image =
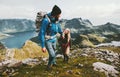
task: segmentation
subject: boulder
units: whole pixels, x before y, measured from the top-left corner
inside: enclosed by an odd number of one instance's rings
[[[107,77],[112,77],[110,76],[115,77],[119,77],[116,75],[120,73],[115,69],[115,67],[111,65],[110,65],[100,62],[97,62],[93,63],[93,66],[95,71],[104,72],[105,73]]]

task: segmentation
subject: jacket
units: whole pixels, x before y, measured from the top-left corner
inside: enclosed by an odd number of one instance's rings
[[[56,23],[55,18],[51,17],[51,13],[47,14],[49,17],[51,22],[49,22],[48,18],[43,18],[41,26],[40,31],[38,35],[38,37],[40,41],[42,48],[46,47],[45,46],[45,42],[47,41],[52,42],[56,42],[57,38],[55,37],[54,36],[58,33],[60,33],[62,36],[62,30],[60,26],[60,23]],[[45,39],[45,35],[53,36],[54,38],[52,38],[48,40]]]

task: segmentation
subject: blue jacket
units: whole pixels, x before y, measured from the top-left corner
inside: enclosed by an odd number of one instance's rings
[[[62,30],[59,23],[54,22],[55,20],[55,18],[51,17],[51,13],[48,14],[48,15],[51,21],[51,24],[48,19],[49,18],[44,18],[42,21],[42,22],[39,34],[38,35],[39,40],[40,40],[42,48],[45,47],[45,41],[54,42],[58,39],[55,37],[51,39],[47,40],[46,41],[45,36],[48,30],[49,34],[49,36],[54,36],[58,33],[62,34]]]

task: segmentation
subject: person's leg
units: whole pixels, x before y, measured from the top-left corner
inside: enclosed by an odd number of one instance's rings
[[[55,61],[56,57],[56,42],[53,42],[52,44],[54,52],[55,52],[55,57],[53,58],[53,62],[52,63],[56,65],[56,59]]]
[[[53,47],[52,42],[46,42],[46,47],[49,54],[49,59],[48,66],[52,66],[55,56],[54,48]]]
[[[64,44],[61,45],[61,49],[63,56],[63,60],[65,63],[66,58],[65,53],[65,48]]]
[[[64,60],[68,62],[69,58],[70,49],[69,45],[66,49],[65,53],[65,57],[66,59]]]
[[[64,54],[63,53],[64,59],[63,61],[65,62],[66,60],[66,55]]]

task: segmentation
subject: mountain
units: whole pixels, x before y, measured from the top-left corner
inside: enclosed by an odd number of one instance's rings
[[[112,34],[119,34],[120,32],[120,25],[118,25],[108,22],[108,23],[101,25],[95,27],[94,29],[96,32],[97,33],[105,35]]]
[[[102,35],[100,34],[105,35],[112,34],[116,34],[120,33],[120,25],[117,25],[109,22],[105,24],[101,25],[97,25],[95,26],[87,19],[78,18],[74,18],[70,20],[62,20],[61,22],[62,28],[69,28],[70,29],[72,34],[89,34],[93,33],[95,34],[99,34]]]
[[[96,26],[92,26],[94,25],[89,21],[91,20],[79,18],[74,18],[69,20],[65,19],[60,20],[60,22],[62,26],[62,28],[68,28],[72,31],[70,32],[75,35],[76,34],[92,34],[90,33],[101,34],[105,35],[112,34],[116,34],[120,33],[120,25],[117,25],[109,22],[105,24]],[[21,32],[26,31],[35,30],[35,25],[34,21],[25,19],[0,19],[0,32],[4,33],[8,33]]]
[[[93,26],[91,22],[88,20],[84,20],[81,18],[73,18],[75,19],[68,20],[65,25],[65,27],[73,28],[77,29],[86,28],[91,28]]]
[[[0,32],[4,33],[8,33],[21,32],[26,31],[35,30],[34,21],[25,19],[0,19]]]
[[[74,38],[78,36],[80,35],[78,34],[88,34],[89,33],[90,34],[94,32],[95,32],[93,28],[94,27],[92,23],[87,19],[78,18],[74,18],[69,20],[65,19],[62,19],[60,22],[63,29],[65,28],[69,28],[71,32],[71,37]]]

